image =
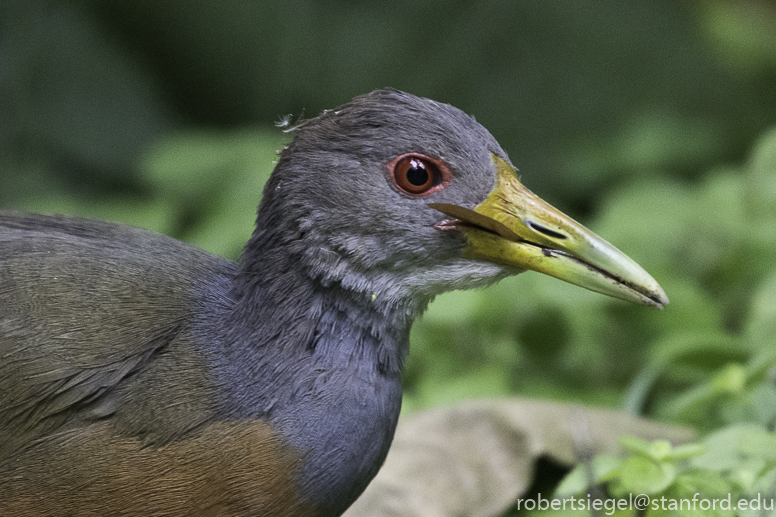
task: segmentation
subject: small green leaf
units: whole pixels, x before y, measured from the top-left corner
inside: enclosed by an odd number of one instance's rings
[[[588,464],[581,464],[577,466],[563,478],[557,487],[554,493],[554,498],[563,498],[580,494],[584,492],[589,486],[589,479],[587,471],[589,467]]]
[[[621,474],[620,478],[624,488],[635,494],[643,493],[649,495],[660,493],[673,483],[676,477],[676,469],[673,464],[662,462],[656,462],[643,456],[633,456],[625,461],[620,470]]]
[[[704,453],[706,449],[705,445],[697,443],[687,444],[678,446],[672,449],[669,455],[666,456],[666,459],[672,459],[672,460],[697,457]]]
[[[746,382],[746,370],[742,364],[729,364],[720,372],[714,378],[713,385],[717,393],[740,393],[744,389]]]
[[[657,461],[661,461],[667,458],[671,453],[672,448],[670,443],[665,440],[656,440],[650,444],[649,449],[649,453],[650,457]]]
[[[773,487],[776,482],[776,468],[772,467],[763,473],[762,473],[752,488],[752,493],[773,493]]]
[[[752,489],[762,473],[765,469],[765,461],[759,458],[743,461],[736,469],[731,472],[730,479],[745,493],[751,493]]]
[[[701,493],[708,497],[719,497],[732,492],[733,488],[730,482],[722,478],[719,473],[704,469],[692,469],[687,472],[678,475],[675,484],[676,492],[679,497],[683,497],[697,493]]]
[[[631,436],[621,436],[619,440],[620,445],[628,449],[637,454],[643,455],[644,456],[651,457],[651,453],[650,449],[651,445],[650,443],[638,438]]]
[[[616,456],[610,455],[600,455],[595,458],[593,462],[596,483],[605,483],[620,476],[620,468],[624,460]]]
[[[741,448],[743,444],[749,443],[753,440],[757,440],[757,436],[767,432],[762,427],[752,424],[738,424],[721,429],[706,437],[704,441],[706,448],[705,452],[691,461],[692,466],[698,468],[719,471],[732,470],[738,467],[741,462]]]
[[[556,489],[554,497],[561,498],[584,493],[590,486],[591,478],[594,484],[597,484],[608,481],[618,476],[618,469],[624,460],[612,455],[603,454],[595,457],[590,464],[590,462],[579,465],[563,478]]]
[[[739,449],[742,454],[751,457],[758,458],[769,461],[776,461],[776,435],[763,428],[758,430],[753,429],[747,434],[746,439],[739,444]]]

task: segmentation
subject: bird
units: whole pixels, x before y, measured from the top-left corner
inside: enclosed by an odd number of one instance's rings
[[[452,106],[385,87],[356,97],[343,105],[296,124],[263,191],[254,230],[236,263],[163,235],[125,225],[58,215],[0,211],[0,516],[337,516],[343,513],[376,474],[388,451],[400,413],[402,369],[408,352],[410,326],[436,296],[446,291],[482,287],[530,269],[600,293],[661,309],[669,302],[659,283],[624,253],[536,196],[520,182],[515,167],[492,135],[470,115]]]

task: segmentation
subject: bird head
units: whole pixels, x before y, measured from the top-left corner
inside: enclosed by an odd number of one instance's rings
[[[429,300],[443,291],[478,287],[519,272],[533,270],[600,293],[662,309],[669,301],[656,281],[624,253],[536,196],[522,185],[506,153],[484,127],[455,107],[386,88],[354,98],[351,102],[296,126],[292,143],[281,153],[279,163],[266,187],[255,239],[291,250],[290,257],[303,263],[309,275],[325,285],[338,284],[350,290],[399,302],[414,298]]]

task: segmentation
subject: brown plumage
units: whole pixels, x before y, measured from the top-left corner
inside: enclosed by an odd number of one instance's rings
[[[160,447],[143,447],[141,440],[117,435],[108,421],[90,425],[88,430],[76,429],[54,433],[5,460],[0,487],[0,515],[11,517],[37,517],[60,515],[104,517],[108,515],[159,516],[194,515],[219,516],[254,515],[281,516],[315,515],[314,510],[302,504],[293,475],[295,465],[302,457],[290,447],[282,444],[266,423],[253,421],[227,423],[221,422],[205,426],[202,431]]]

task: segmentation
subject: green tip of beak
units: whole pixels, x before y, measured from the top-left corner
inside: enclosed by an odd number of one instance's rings
[[[446,229],[455,228],[466,232],[468,244],[464,254],[472,259],[489,261],[520,270],[534,270],[599,293],[661,309],[670,302],[665,293],[656,281],[633,260],[603,239],[539,198],[520,183],[510,165],[500,158],[493,156],[497,169],[497,185],[485,201],[472,210],[451,204],[433,203],[428,205],[453,218],[442,226]]]

